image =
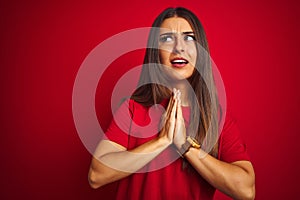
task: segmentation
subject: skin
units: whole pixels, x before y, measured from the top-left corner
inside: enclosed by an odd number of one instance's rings
[[[157,138],[151,140],[131,150],[128,150],[122,146],[113,142],[106,140],[101,141],[98,146],[93,157],[89,173],[89,181],[92,188],[98,188],[109,183],[119,180],[128,176],[140,169],[152,160],[171,144],[175,144],[178,149],[185,143],[186,139],[186,126],[185,128],[182,112],[182,105],[188,105],[188,100],[185,95],[186,85],[182,78],[187,78],[193,73],[196,56],[192,49],[188,49],[187,41],[181,40],[167,47],[162,45],[160,50],[161,63],[170,69],[174,68],[170,62],[170,58],[179,54],[189,60],[189,64],[183,68],[175,68],[174,70],[167,70],[166,73],[171,72],[169,75],[172,79],[177,79],[176,84],[175,81],[173,86],[180,89],[173,89],[173,95],[170,100],[162,121],[164,125]],[[203,178],[216,188],[235,199],[254,199],[255,195],[255,176],[252,164],[248,161],[238,161],[231,163],[227,163],[219,160],[211,156],[200,149],[190,148],[184,156]],[[187,21],[181,18],[174,17],[165,20],[160,27],[167,28],[179,36],[184,32],[193,31]],[[123,170],[118,170],[113,167],[109,167],[102,163],[113,163]]]
[[[193,72],[196,61],[197,53],[196,47],[194,39],[194,34],[192,28],[186,20],[182,18],[178,18],[172,17],[174,18],[169,18],[163,21],[161,25],[160,34],[160,40],[159,44],[160,62],[169,69],[167,73],[178,83],[179,80],[185,79],[191,76]],[[179,58],[177,57],[184,58],[188,61],[188,64],[182,68],[173,67],[171,61],[175,58]]]

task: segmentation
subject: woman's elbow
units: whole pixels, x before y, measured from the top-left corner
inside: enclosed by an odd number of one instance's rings
[[[255,186],[253,185],[254,186],[244,188],[241,192],[240,190],[240,195],[239,195],[240,197],[236,199],[240,199],[251,200],[255,199]]]
[[[99,180],[99,174],[92,169],[91,168],[88,175],[88,179],[89,185],[92,187],[90,188],[96,189],[102,186],[102,185]]]
[[[255,198],[255,184],[254,179],[252,180],[245,180],[237,179],[232,186],[233,191],[232,189],[231,193],[232,192],[230,196],[235,199],[252,200]]]
[[[255,187],[253,184],[253,187],[249,188],[249,189],[245,196],[246,198],[244,199],[248,199],[251,200],[255,199]]]

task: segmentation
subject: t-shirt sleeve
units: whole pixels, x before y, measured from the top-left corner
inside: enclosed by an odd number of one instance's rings
[[[231,117],[226,117],[225,123],[223,129],[223,130],[220,136],[219,147],[219,159],[226,162],[231,163],[237,161],[245,160],[249,161],[250,160],[249,156],[247,152],[246,144],[244,142],[241,137],[240,132],[236,123]]]
[[[106,132],[105,131],[105,135],[104,139],[107,139],[111,141],[119,144],[127,149],[128,147],[128,140],[132,121],[133,109],[132,100],[125,100],[121,105],[114,114],[111,122]]]

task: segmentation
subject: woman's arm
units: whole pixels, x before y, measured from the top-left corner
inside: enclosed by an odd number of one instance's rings
[[[158,137],[151,140],[131,150],[126,150],[126,148],[116,143],[106,140],[102,140],[99,144],[94,154],[91,164],[88,179],[89,177],[89,182],[92,188],[97,188],[109,183],[122,179],[137,171],[143,167],[152,160],[171,144],[172,144],[174,135],[175,123],[176,119],[175,118],[177,106],[177,101],[172,97],[169,102],[167,109],[163,117],[163,127]]]
[[[252,165],[249,161],[238,161],[231,163],[227,163],[219,160],[208,154],[204,157],[198,155],[206,154],[203,150],[194,148],[190,148],[185,155],[185,157],[193,167],[197,170],[199,174],[213,186],[228,195],[235,199],[254,199],[255,195],[255,176],[254,171]]]
[[[92,188],[97,188],[109,183],[119,180],[126,177],[140,169],[152,160],[166,148],[171,144],[169,141],[161,137],[160,137],[143,144],[132,150],[128,151],[123,147],[115,143],[108,140],[102,140],[98,146],[92,160],[89,172],[89,182]]]
[[[205,180],[209,182],[211,185],[235,199],[254,199],[255,193],[255,177],[254,170],[251,163],[248,161],[238,161],[231,163],[227,163],[219,160],[208,154],[201,149],[191,148],[184,155],[189,162]],[[177,112],[176,125],[175,123],[174,142],[175,146],[179,149],[185,142],[186,138],[185,127],[181,107],[180,92],[178,96]]]

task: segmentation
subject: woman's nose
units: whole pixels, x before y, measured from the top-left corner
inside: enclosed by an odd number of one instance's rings
[[[181,53],[185,51],[185,45],[182,37],[177,37],[175,41],[174,50],[175,53]]]

